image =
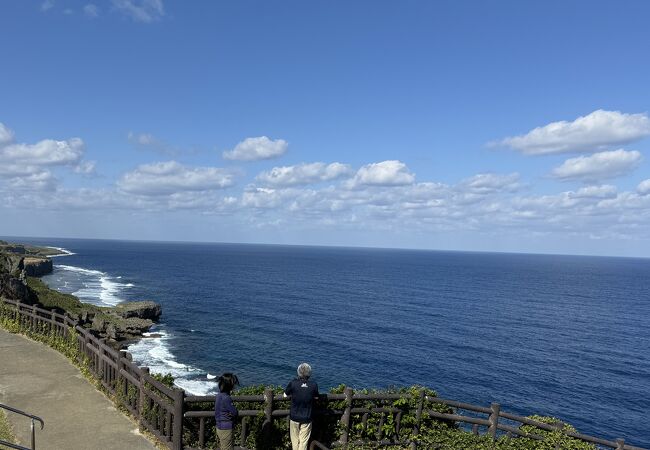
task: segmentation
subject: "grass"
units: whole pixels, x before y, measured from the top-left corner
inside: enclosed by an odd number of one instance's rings
[[[100,308],[95,306],[82,303],[78,298],[72,295],[59,292],[51,289],[44,283],[39,278],[29,277],[27,279],[28,286],[37,294],[40,304],[49,309],[54,308],[68,312],[71,314],[79,314],[85,312],[99,312]]]
[[[10,442],[11,443],[15,443],[15,438],[12,432],[11,427],[8,422],[5,412],[2,410],[0,410],[0,441]],[[4,446],[0,445],[0,448],[9,448]]]

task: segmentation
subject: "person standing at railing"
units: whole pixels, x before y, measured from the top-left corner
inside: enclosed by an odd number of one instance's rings
[[[233,403],[230,394],[235,385],[239,385],[238,377],[232,373],[225,373],[218,378],[219,395],[217,394],[215,402],[215,408],[216,430],[221,450],[232,450],[234,445],[233,442],[233,431],[234,419],[238,416],[238,412]]]
[[[312,430],[312,408],[314,400],[318,398],[318,387],[316,383],[309,380],[312,372],[311,366],[307,363],[303,363],[298,366],[297,372],[298,377],[290,382],[284,392],[284,396],[291,396],[290,421],[290,434],[292,445],[292,450],[306,450]]]

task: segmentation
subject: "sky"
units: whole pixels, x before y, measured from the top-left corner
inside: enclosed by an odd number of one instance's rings
[[[425,249],[605,255],[650,257],[650,1],[611,1],[316,1],[26,0],[0,1],[0,236],[21,236],[390,247]]]

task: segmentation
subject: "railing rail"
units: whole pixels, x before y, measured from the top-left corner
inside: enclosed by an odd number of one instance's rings
[[[10,305],[10,314],[23,325],[36,332],[44,332],[67,337],[72,330],[81,358],[85,359],[90,370],[108,392],[114,395],[117,402],[135,416],[142,427],[151,433],[172,450],[203,450],[208,443],[207,435],[214,426],[214,396],[187,396],[183,390],[166,386],[151,376],[148,368],[136,366],[128,352],[116,350],[81,326],[67,314],[62,314],[1,298],[0,305]],[[371,417],[379,417],[378,431],[371,442],[415,446],[411,435],[403,435],[401,423],[403,413],[415,414],[415,424],[411,427],[413,436],[419,432],[422,418],[426,416],[463,426],[475,434],[487,434],[494,438],[504,435],[543,439],[542,435],[528,434],[520,429],[520,425],[531,425],[542,430],[551,431],[558,429],[558,424],[551,425],[503,411],[497,402],[485,407],[426,395],[425,389],[419,393],[417,406],[407,411],[402,407],[392,406],[392,401],[407,398],[402,393],[362,394],[347,388],[343,394],[321,394],[323,407],[319,414],[335,420],[342,426],[337,441],[324,443],[314,440],[313,448],[343,447],[357,440],[351,431],[359,426],[366,434]],[[264,417],[262,428],[264,433],[269,433],[275,420],[289,420],[288,399],[267,389],[264,394],[233,396],[233,403],[254,404],[255,408],[239,410],[240,442],[241,448],[245,448],[246,439],[250,434],[251,421],[258,417]],[[626,443],[622,438],[613,441],[564,430],[566,436],[607,448],[619,450],[647,450]],[[439,412],[431,407],[435,404],[446,405],[452,412]],[[189,439],[199,447],[191,446],[183,442],[184,427]],[[392,431],[383,432],[385,423],[391,423]],[[370,403],[374,406],[359,406],[360,402]],[[337,401],[339,408],[331,407]]]
[[[90,371],[100,382],[106,391],[113,395],[117,403],[127,409],[139,422],[142,428],[150,432],[171,450],[182,450],[182,431],[184,390],[166,386],[151,376],[148,368],[136,366],[128,352],[117,351],[109,346],[106,341],[95,336],[88,330],[78,325],[78,322],[67,314],[62,314],[3,298],[0,303],[9,306],[13,319],[34,332],[70,338],[72,332],[78,350],[79,362],[85,360]]]
[[[8,406],[9,405],[0,404],[0,408],[11,412],[17,414],[21,415],[30,419],[31,445],[29,448],[20,446],[16,444],[11,443],[0,440],[0,444],[16,449],[27,450],[35,450],[35,421],[39,421],[41,431],[44,427],[44,421],[40,417],[33,415],[27,413],[18,409]]]

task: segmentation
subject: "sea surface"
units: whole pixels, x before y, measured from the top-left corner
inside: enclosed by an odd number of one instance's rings
[[[72,254],[55,258],[54,273],[43,278],[52,287],[98,305],[113,305],[121,301],[154,300],[163,306],[163,317],[153,336],[129,347],[138,363],[175,376],[178,385],[195,394],[215,393],[213,376],[225,371],[235,371],[244,385],[259,384],[285,385],[293,376],[299,362],[308,361],[322,390],[343,383],[357,388],[420,384],[436,389],[441,397],[485,405],[498,401],[506,411],[527,415],[534,413],[559,417],[586,433],[611,439],[624,436],[628,443],[650,448],[650,259],[288,246],[10,238],[14,240],[63,248]]]

